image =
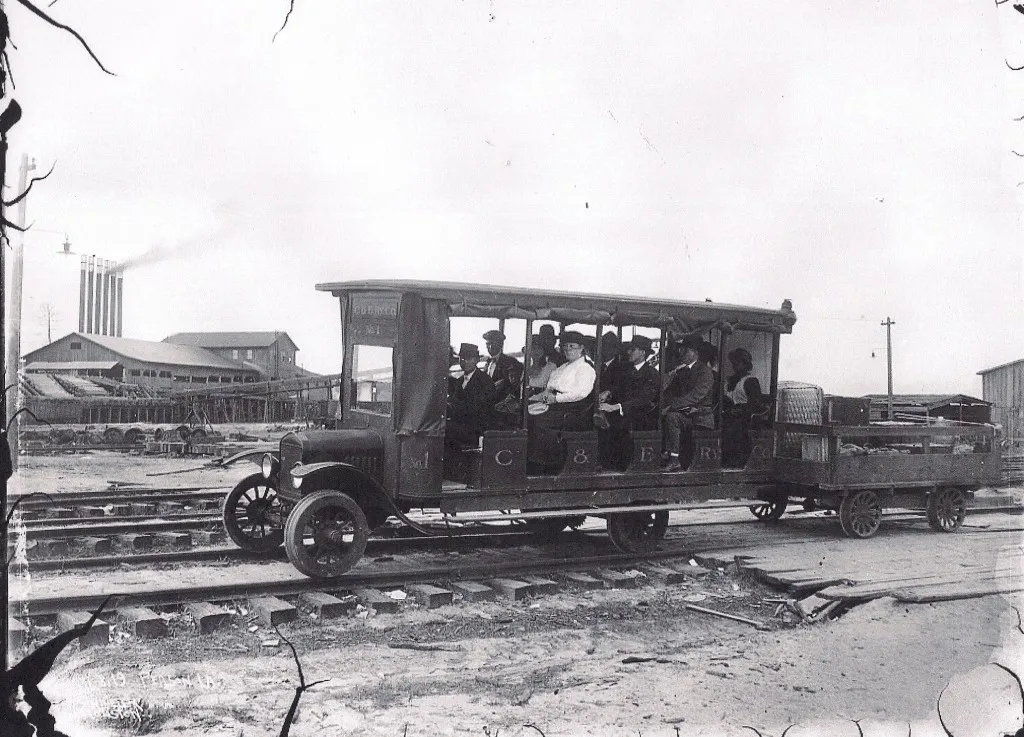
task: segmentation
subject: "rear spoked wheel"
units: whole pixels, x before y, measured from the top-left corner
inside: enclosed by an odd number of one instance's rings
[[[936,491],[928,495],[926,511],[928,522],[932,529],[941,532],[953,532],[960,528],[966,516],[967,510],[967,496],[962,490],[955,488],[944,488]]]
[[[226,533],[239,548],[254,553],[269,553],[280,547],[284,539],[281,502],[273,485],[259,472],[245,478],[234,487],[225,498],[222,510],[222,518]]]
[[[614,547],[621,552],[629,554],[646,554],[654,552],[667,530],[669,513],[666,509],[655,511],[618,513],[608,516],[607,523],[608,534]]]
[[[839,519],[842,530],[847,537],[856,538],[867,538],[873,536],[877,531],[880,525],[882,513],[882,506],[881,501],[877,493],[871,490],[863,490],[848,493],[842,500],[839,509]]]
[[[525,520],[526,531],[539,542],[554,542],[566,528],[578,528],[584,521],[584,517],[554,517],[550,518],[538,518]]]
[[[774,522],[779,520],[786,511],[788,500],[784,498],[768,500],[749,506],[750,512],[758,519],[764,522]]]
[[[362,557],[370,533],[364,512],[351,497],[339,491],[323,490],[312,493],[299,501],[288,516],[284,531],[285,545],[289,560],[299,571],[308,576],[318,578],[329,578],[338,576],[348,571]]]

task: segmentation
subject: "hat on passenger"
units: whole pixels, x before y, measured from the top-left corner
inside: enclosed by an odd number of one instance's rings
[[[562,346],[570,343],[578,345],[582,347],[586,345],[586,337],[582,334],[576,331],[569,330],[562,333],[559,337],[560,342]]]
[[[475,344],[463,343],[460,345],[459,356],[460,359],[478,359],[480,356],[479,347]]]
[[[637,348],[642,350],[649,355],[653,353],[652,339],[643,335],[634,335],[631,340],[625,345],[629,348]]]
[[[497,330],[490,330],[481,335],[485,341],[505,342],[505,337],[503,333]]]
[[[621,345],[621,341],[615,332],[607,331],[601,337],[601,343],[602,353],[606,352],[613,353],[617,351]]]
[[[690,335],[692,336],[685,336],[678,338],[674,341],[677,346],[681,348],[690,348],[699,353],[703,342],[699,337]]]
[[[717,355],[717,348],[712,343],[705,341],[700,341],[696,348],[700,360],[706,363],[708,363],[715,359]]]
[[[736,359],[742,362],[752,363],[752,355],[746,348],[736,348],[728,353],[728,358],[732,359]]]

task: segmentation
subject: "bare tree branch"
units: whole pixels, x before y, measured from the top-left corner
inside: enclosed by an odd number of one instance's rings
[[[290,4],[283,23],[281,27],[274,35],[272,39],[272,44],[281,31],[283,31],[287,24],[294,9],[294,0],[290,0]]]
[[[22,407],[15,412],[7,423],[6,432],[9,432],[14,421],[20,413],[25,413],[32,417],[36,421],[46,425],[52,427],[52,424],[39,418],[27,407]]]
[[[858,732],[860,737],[864,737],[864,734],[859,722],[859,720],[851,720],[857,727],[858,728]]]
[[[1015,71],[1019,71],[1024,70],[1024,66],[1019,67],[1015,67],[1010,64],[1008,60],[1004,59],[1004,61],[1006,65],[1010,70]]]
[[[531,723],[527,723],[529,724],[524,724],[524,728],[531,728],[537,731],[542,737],[546,737],[545,733],[538,727]]]
[[[1016,10],[1022,14],[1024,14],[1024,5],[1023,5],[1018,4],[1013,6],[1015,10]]]
[[[14,502],[8,512],[6,522],[9,525],[18,506],[21,502],[36,496],[41,496],[46,497],[49,501],[54,502],[54,500],[48,493],[37,491],[21,497]]]
[[[106,73],[116,77],[114,73],[107,69],[93,52],[83,37],[76,31],[70,27],[60,23],[48,15],[30,2],[30,0],[17,0],[17,2],[48,23],[59,29],[63,30],[69,33],[77,39],[97,65]]]
[[[35,182],[44,180],[50,176],[53,172],[55,167],[55,162],[46,174],[40,177],[33,177],[29,182],[24,192],[23,192],[14,199],[10,201],[6,201],[2,204],[7,207],[10,207],[18,203],[26,197]]]
[[[6,228],[10,228],[20,232],[25,232],[31,228],[31,225],[23,227],[9,221],[5,218],[0,218],[0,227]]]
[[[746,725],[744,725],[740,728],[745,728],[750,730],[752,731],[760,737],[764,737],[760,731],[753,727]]]
[[[299,675],[300,685],[295,688],[295,694],[280,733],[280,737],[288,737],[302,694],[307,690],[331,679],[323,679],[306,684],[301,664],[296,651],[292,643],[280,633],[278,627],[274,624],[274,628],[280,638],[284,641],[291,651],[296,664]]]

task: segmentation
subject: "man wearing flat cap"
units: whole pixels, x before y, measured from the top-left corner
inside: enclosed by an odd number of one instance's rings
[[[496,394],[496,402],[501,402],[511,397],[518,397],[523,373],[523,364],[513,357],[503,353],[505,338],[504,334],[497,330],[490,330],[483,334],[488,357],[484,370],[493,382]]]
[[[492,424],[495,399],[495,391],[493,382],[477,365],[480,357],[478,347],[472,344],[462,343],[458,354],[463,376],[451,379],[448,400],[446,430],[445,434],[447,442],[465,445],[476,445],[483,432]]]
[[[680,458],[683,440],[688,450],[692,445],[692,434],[695,427],[714,429],[714,416],[712,410],[712,392],[714,384],[714,376],[711,368],[699,358],[704,342],[697,338],[687,338],[680,342],[682,353],[682,363],[666,376],[665,385],[662,391],[662,415],[664,419],[664,438],[667,464],[664,470],[669,472],[684,470]]]
[[[585,357],[584,351],[585,337],[577,331],[565,331],[560,338],[561,349],[568,361],[553,371],[545,389],[531,401],[531,425],[528,440],[527,458],[533,463],[551,467],[560,464],[561,448],[557,432],[561,430],[586,430],[592,428],[593,394],[596,377],[595,369]],[[546,411],[535,414],[532,407],[546,407]]]

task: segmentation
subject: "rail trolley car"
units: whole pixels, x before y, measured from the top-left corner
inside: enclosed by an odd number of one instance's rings
[[[780,336],[791,332],[796,319],[788,300],[777,310],[732,305],[424,281],[353,281],[316,285],[339,299],[344,353],[339,413],[336,429],[291,433],[281,439],[278,451],[262,456],[260,472],[245,477],[224,498],[224,524],[231,539],[243,549],[267,553],[284,545],[291,564],[310,577],[333,577],[348,571],[362,556],[369,534],[393,516],[419,529],[407,515],[411,508],[436,508],[448,519],[519,519],[540,535],[551,535],[589,516],[604,517],[611,542],[624,553],[652,552],[666,531],[669,512],[715,499],[749,500],[756,515],[776,520],[794,495],[813,505],[838,507],[846,533],[866,537],[877,528],[882,492],[896,487],[879,476],[862,489],[849,481],[865,470],[839,454],[837,436],[812,417],[782,412],[778,375]],[[484,429],[476,443],[446,441],[446,411],[452,386],[453,349],[461,343],[481,343],[496,330],[514,354],[521,347],[525,359],[538,335],[571,331],[587,342],[594,373],[593,410],[609,356],[602,355],[602,336],[611,331],[620,342],[642,335],[654,350],[649,362],[664,381],[674,359],[674,341],[690,338],[714,349],[707,362],[720,365],[731,350],[744,348],[764,389],[764,421],[746,428],[739,439],[722,433],[724,381],[719,378],[710,403],[715,426],[692,431],[684,463],[666,471],[662,466],[662,426],[617,432],[612,453],[602,423],[555,433],[560,461],[540,472],[527,461],[533,427],[529,404],[529,371],[509,391],[493,426]],[[967,476],[930,511],[940,527],[956,528]],[[819,456],[805,455],[814,444],[808,438],[818,439]],[[992,453],[977,453],[982,472]],[[927,495],[938,486],[906,487]]]

